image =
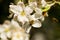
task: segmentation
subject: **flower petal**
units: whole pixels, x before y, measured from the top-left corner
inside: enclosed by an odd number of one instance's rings
[[[29,6],[32,7],[37,7],[37,2],[29,2]]]
[[[12,19],[11,24],[14,28],[20,28],[20,25],[17,23],[19,22],[17,22],[13,20]]]
[[[0,33],[4,32],[4,29],[1,25],[0,29]]]
[[[25,13],[29,14],[33,12],[33,10],[28,6],[26,6],[24,10],[25,12]]]
[[[1,33],[0,37],[1,37],[2,40],[4,39],[7,40],[7,37],[5,33]]]
[[[35,10],[37,14],[42,15],[42,10],[39,8],[35,8]]]
[[[24,25],[24,23],[29,21],[27,17],[25,16],[21,16],[19,15],[17,19],[18,21],[23,23]]]
[[[45,2],[47,1],[43,0],[41,1],[42,7],[45,7],[47,3]]]
[[[43,15],[40,17],[40,21],[44,21],[44,19],[45,19]]]
[[[22,7],[14,5],[10,5],[10,11],[11,11],[16,14],[17,13],[18,14],[23,10]]]
[[[33,27],[38,28],[42,26],[41,22],[37,21],[35,21],[32,25]]]
[[[12,34],[11,35],[11,31],[10,31],[6,33],[7,37],[10,38],[11,38]]]

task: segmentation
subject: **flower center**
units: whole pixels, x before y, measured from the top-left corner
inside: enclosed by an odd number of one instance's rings
[[[5,32],[8,32],[9,30],[10,29],[5,29]]]
[[[25,16],[25,12],[23,10],[20,15],[23,16]]]

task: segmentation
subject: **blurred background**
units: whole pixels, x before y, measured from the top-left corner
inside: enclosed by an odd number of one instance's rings
[[[45,18],[45,21],[42,23],[42,27],[41,28],[33,28],[31,29],[30,34],[31,36],[30,36],[30,40],[60,40],[60,5],[58,3],[56,3],[48,10],[48,14],[49,16]],[[3,23],[5,20],[11,20],[12,18],[9,19],[8,17],[9,16],[9,5],[10,5],[10,3],[14,3],[14,4],[20,0],[0,0],[0,24],[3,24]],[[46,0],[46,2],[50,2],[51,1],[53,2],[53,1],[57,1],[60,2],[60,0]],[[27,0],[24,0],[24,3],[28,3],[28,1]],[[36,0],[40,4],[40,2],[41,0]],[[35,0],[34,0],[35,1]]]

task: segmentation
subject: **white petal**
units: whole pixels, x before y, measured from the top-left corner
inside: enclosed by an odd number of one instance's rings
[[[47,3],[45,2],[47,1],[43,0],[41,1],[42,7],[45,7]]]
[[[20,1],[16,4],[22,7],[23,8],[25,8],[25,6],[23,2]]]
[[[10,11],[14,12],[12,13],[17,13],[18,14],[23,10],[22,7],[14,5],[10,5]]]
[[[13,37],[12,40],[21,40],[15,37]]]
[[[37,14],[42,15],[42,10],[39,8],[35,8],[35,10]]]
[[[10,25],[4,24],[3,23],[3,27],[6,28],[10,28]]]
[[[39,23],[34,23],[32,26],[36,28],[42,27],[41,26],[41,24]]]
[[[41,22],[37,21],[32,25],[32,26],[36,28],[38,28],[42,26]]]
[[[27,17],[25,16],[18,16],[18,21],[23,23],[24,25],[24,23],[29,21]]]
[[[34,20],[36,20],[35,15],[36,14],[32,15],[29,15],[27,16],[29,20],[29,21]]]
[[[4,32],[4,29],[1,25],[0,29],[0,33]]]
[[[17,38],[18,37],[13,37],[12,40],[24,40],[24,38],[23,37]]]
[[[20,1],[16,4],[19,5],[23,4],[21,5],[25,4],[24,3]]]
[[[29,40],[29,36],[27,36],[26,35],[25,40]]]
[[[20,40],[24,40],[24,37],[20,37]]]
[[[29,6],[33,7],[37,7],[37,2],[31,2],[30,1]]]
[[[44,16],[41,16],[40,19],[42,21],[44,21],[45,17],[44,19]]]
[[[26,31],[26,33],[29,33],[31,29],[31,27],[29,27]]]
[[[20,28],[20,26],[16,21],[12,20],[11,23],[15,28]]]
[[[11,38],[12,35],[10,31],[6,33],[7,37],[10,38]]]
[[[28,6],[26,6],[24,10],[25,12],[25,13],[29,14],[33,12],[33,10]]]
[[[1,33],[0,37],[1,35],[1,39],[7,39],[7,37],[5,33]]]
[[[12,40],[23,40],[24,39],[24,35],[23,37],[24,33],[19,31],[20,32],[17,32],[13,33],[12,38]]]
[[[41,15],[39,13],[35,13],[35,18],[38,19],[39,19]]]

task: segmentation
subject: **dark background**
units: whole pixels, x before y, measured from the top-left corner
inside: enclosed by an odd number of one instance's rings
[[[9,5],[11,2],[15,2],[11,0],[0,0],[0,24],[1,24],[5,21],[3,20],[7,20],[8,19],[9,11]]]

